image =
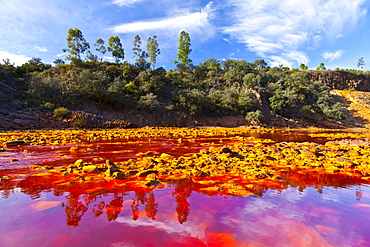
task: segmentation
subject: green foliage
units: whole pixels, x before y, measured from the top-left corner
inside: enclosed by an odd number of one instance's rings
[[[125,55],[124,51],[120,38],[117,36],[111,36],[108,40],[108,51],[111,52],[112,56],[115,58],[115,62],[118,63],[122,60],[124,59]]]
[[[103,39],[99,38],[100,39],[97,39],[95,43],[96,48],[96,52],[97,50],[101,55],[103,57],[103,55],[107,52],[107,48],[104,46],[104,42],[105,43]],[[103,61],[103,58],[102,59],[101,57],[100,61]]]
[[[157,57],[160,53],[159,44],[158,46],[157,37],[155,34],[153,37],[149,37],[148,39],[147,48],[147,54],[149,58],[149,63],[152,67],[153,71],[154,70]]]
[[[263,115],[261,111],[259,110],[255,110],[257,111],[252,111],[247,113],[245,119],[252,124],[256,124],[260,123],[260,121],[263,117]]]
[[[228,59],[221,61],[211,58],[194,67],[189,56],[191,52],[191,44],[190,35],[183,30],[180,34],[176,64],[177,71],[172,70],[166,71],[162,68],[154,69],[157,57],[160,53],[156,35],[148,38],[147,52],[141,49],[142,42],[139,35],[135,36],[132,52],[135,59],[135,65],[126,62],[121,63],[125,55],[121,41],[118,36],[109,37],[107,49],[104,42],[100,37],[95,43],[95,49],[102,57],[107,51],[111,52],[115,59],[115,63],[104,61],[89,50],[89,45],[84,39],[81,31],[76,28],[68,30],[67,48],[62,50],[69,53],[67,58],[72,64],[66,64],[59,58],[53,62],[58,66],[52,67],[41,62],[40,58],[33,58],[23,65],[16,68],[8,59],[4,60],[5,64],[0,65],[0,82],[6,84],[12,82],[27,98],[28,106],[42,106],[46,109],[52,110],[57,106],[62,105],[72,109],[77,109],[91,105],[104,109],[123,109],[162,112],[166,109],[170,111],[184,112],[193,115],[224,115],[241,114],[252,123],[258,123],[263,116],[262,112],[256,109],[264,109],[264,113],[270,115],[267,109],[274,113],[290,117],[310,117],[314,114],[320,114],[333,119],[340,119],[344,117],[343,111],[330,94],[330,88],[319,82],[311,82],[307,72],[301,71],[309,69],[302,63],[299,69],[291,69],[282,65],[277,67],[269,67],[263,59],[252,62],[234,59]],[[83,118],[75,123],[77,127],[81,127],[85,124]],[[81,54],[87,54],[87,61],[81,60]],[[317,69],[322,70],[326,69],[322,62]],[[350,71],[354,73],[360,73],[359,69]]]
[[[190,48],[191,44],[190,34],[184,31],[181,31],[179,39],[179,43],[177,57],[178,60],[173,62],[178,67],[180,71],[185,71],[189,69],[190,69],[192,61],[189,57],[190,52],[191,54],[192,49]]]
[[[71,127],[80,128],[88,127],[87,126],[87,122],[85,118],[86,117],[80,116],[82,117],[79,117],[75,119],[71,122]]]
[[[289,103],[289,98],[285,96],[283,92],[281,91],[277,91],[273,96],[269,98],[270,104],[271,109],[277,113],[278,114],[282,115],[286,115],[290,112]]]
[[[143,96],[141,96],[138,102],[138,108],[145,111],[154,112],[152,111],[160,112],[161,110],[161,106],[157,99],[157,95],[152,94],[154,93],[150,93]]]
[[[56,108],[53,112],[54,115],[58,117],[62,117],[62,118],[66,116],[67,116],[67,115],[69,112],[67,108],[63,107],[58,107],[60,108]]]
[[[73,63],[77,63],[79,62],[81,58],[81,54],[82,54],[87,51],[90,47],[90,45],[88,44],[83,36],[82,32],[77,28],[74,29],[70,28],[68,29],[67,44],[68,49],[63,49],[63,52],[69,52],[69,54],[67,57],[68,61],[69,60]]]
[[[55,109],[55,105],[53,103],[47,102],[44,104],[43,103],[43,108],[49,111],[53,111]]]
[[[326,70],[326,68],[324,64],[325,63],[320,63],[318,67],[317,66],[316,70]]]
[[[304,65],[306,64],[301,63],[300,65],[300,69],[303,70],[308,70],[308,66]]]
[[[56,59],[52,62],[56,65],[61,65],[66,63],[62,60],[63,59],[58,58]]]
[[[344,113],[341,107],[339,102],[331,106],[324,106],[322,109],[323,112],[326,117],[336,120],[339,120],[344,119]]]
[[[148,56],[147,52],[143,51],[141,48],[141,43],[142,45],[141,39],[139,35],[136,35],[134,39],[134,45],[132,49],[133,57],[133,59],[134,57],[136,62],[135,65],[144,70],[149,68],[151,66],[147,63],[146,59]]]

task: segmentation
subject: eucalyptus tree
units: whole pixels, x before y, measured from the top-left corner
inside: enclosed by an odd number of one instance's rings
[[[140,67],[141,69],[145,69],[149,68],[149,64],[147,63],[146,59],[148,56],[147,52],[143,51],[141,47],[142,43],[141,38],[139,35],[136,35],[134,39],[134,45],[132,49],[133,57],[134,59],[135,57],[135,62],[136,66]]]
[[[115,62],[118,63],[121,61],[119,60],[123,60],[125,56],[124,50],[120,39],[118,36],[113,36],[108,39],[108,51],[112,53],[112,55],[115,59]]]
[[[69,52],[69,54],[67,57],[68,61],[69,60],[73,63],[81,60],[81,54],[82,54],[89,50],[90,46],[83,36],[82,31],[77,28],[71,29],[73,28],[69,28],[68,30],[67,41],[67,46],[68,48],[63,49],[63,52]]]
[[[174,63],[180,70],[186,70],[190,68],[191,66],[192,61],[189,57],[190,52],[191,54],[192,49],[190,48],[191,44],[190,34],[184,31],[181,31],[179,39],[179,43],[177,57],[178,60],[175,60]]]
[[[154,70],[157,57],[160,53],[159,45],[157,41],[157,37],[155,34],[153,37],[149,37],[148,39],[147,46],[148,55],[149,59],[149,63],[152,67],[153,71]]]
[[[102,58],[99,60],[103,61],[103,57],[104,55],[107,51],[106,47],[104,45],[105,42],[104,41],[102,38],[98,38],[100,39],[97,39],[95,43],[96,48],[96,52],[97,51],[101,54]]]

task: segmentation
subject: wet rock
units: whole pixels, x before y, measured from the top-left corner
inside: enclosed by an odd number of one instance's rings
[[[125,174],[122,172],[114,172],[111,177],[114,179],[126,179],[127,178]]]
[[[85,173],[100,173],[100,172],[97,166],[93,165],[86,165],[82,167],[82,172]]]
[[[207,177],[208,175],[204,172],[197,169],[192,169],[190,172],[192,176],[197,177]]]
[[[150,181],[153,180],[157,180],[158,178],[157,174],[155,173],[151,173],[147,175],[145,179]]]
[[[81,159],[80,159],[76,161],[75,162],[71,167],[76,167],[80,169],[82,169],[83,165],[84,166],[85,163],[86,162]]]
[[[232,153],[231,149],[227,146],[223,146],[222,148],[221,146],[220,152],[223,153]]]
[[[152,173],[156,173],[155,174],[159,172],[155,170],[145,170],[138,172],[136,175],[136,176],[141,177],[145,177]]]
[[[154,180],[152,180],[145,184],[147,187],[157,187],[162,185],[162,183],[158,181]]]
[[[21,146],[26,145],[26,142],[25,142],[21,140],[16,140],[18,141],[12,141],[6,142],[6,146]]]
[[[7,176],[0,176],[0,181],[7,181],[11,180],[11,177]]]

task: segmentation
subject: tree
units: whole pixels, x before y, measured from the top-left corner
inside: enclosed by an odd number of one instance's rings
[[[361,69],[363,69],[363,67],[365,64],[362,56],[359,60],[358,58],[358,61],[357,66]]]
[[[104,56],[104,55],[107,51],[106,47],[104,46],[104,42],[105,43],[103,39],[100,38],[96,40],[95,45],[97,47],[96,50],[97,51],[102,54],[102,57]],[[103,57],[102,59],[101,57],[101,61],[103,61]]]
[[[179,43],[177,57],[178,61],[174,61],[174,64],[178,66],[181,69],[179,70],[189,69],[190,65],[191,65],[192,61],[189,57],[189,55],[192,50],[191,48],[190,50],[191,42],[190,35],[186,32],[185,31],[181,31],[179,39]]]
[[[155,65],[157,56],[160,54],[160,49],[158,48],[159,46],[157,42],[157,36],[155,35],[151,38],[150,36],[148,39],[147,48],[149,60],[149,64],[151,65],[153,70],[154,70]]]
[[[141,39],[139,35],[136,35],[134,39],[134,46],[132,49],[133,54],[133,58],[136,58],[136,66],[140,67],[142,69],[146,69],[150,67],[146,61],[147,56],[148,58],[148,54],[144,51],[141,48],[141,43],[142,45]]]
[[[113,36],[108,39],[108,51],[112,53],[112,55],[115,59],[115,62],[118,63],[121,61],[119,60],[123,60],[125,55],[124,52],[120,38],[117,36]]]
[[[77,62],[75,61],[80,60],[81,54],[82,54],[90,48],[90,46],[86,41],[83,36],[82,32],[77,28],[73,29],[71,27],[68,31],[67,42],[67,49],[63,49],[63,52],[69,52],[69,54],[66,58],[72,62]]]
[[[63,59],[58,58],[56,59],[55,59],[53,63],[56,65],[61,65],[66,63],[62,60]]]
[[[308,70],[308,66],[304,65],[306,64],[301,63],[300,65],[300,69],[303,70]]]
[[[320,65],[315,69],[318,70],[326,70],[326,68],[324,64],[325,63],[320,63]]]

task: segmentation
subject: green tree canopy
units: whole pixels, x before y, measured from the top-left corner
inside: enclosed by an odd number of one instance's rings
[[[149,37],[148,39],[147,48],[149,60],[150,66],[151,64],[153,71],[155,66],[157,56],[161,53],[160,52],[159,46],[157,41],[157,37],[155,34],[153,37]]]
[[[192,50],[190,47],[191,45],[191,41],[189,33],[185,32],[186,31],[181,31],[179,39],[179,43],[177,57],[178,60],[173,62],[175,63],[174,64],[178,66],[181,69],[179,70],[189,69],[191,65],[192,61],[189,57],[189,55]]]
[[[308,66],[304,65],[306,64],[301,63],[300,65],[300,69],[303,70],[308,70]]]
[[[326,70],[326,68],[324,64],[325,63],[320,63],[318,67],[317,66],[316,70]]]
[[[72,62],[75,62],[81,58],[81,54],[82,54],[87,51],[90,47],[89,43],[87,43],[81,31],[77,28],[71,29],[73,28],[69,28],[68,30],[67,41],[67,47],[69,48],[63,49],[63,52],[69,52],[69,54],[66,58]]]
[[[113,57],[115,58],[115,62],[118,63],[122,60],[124,59],[125,53],[124,55],[124,51],[120,38],[117,36],[113,36],[108,39],[108,51],[111,52]]]
[[[135,57],[136,66],[140,67],[142,69],[147,69],[149,68],[149,64],[147,63],[146,59],[148,56],[148,54],[144,51],[141,48],[142,41],[139,35],[136,35],[134,39],[134,45],[132,49],[133,57],[134,59]]]
[[[100,54],[101,52],[102,57],[103,57],[103,56],[107,51],[106,47],[104,46],[104,42],[105,43],[103,39],[100,38],[96,40],[95,44],[96,48],[96,52],[97,50]],[[103,58],[101,58],[101,60],[102,62]]]

